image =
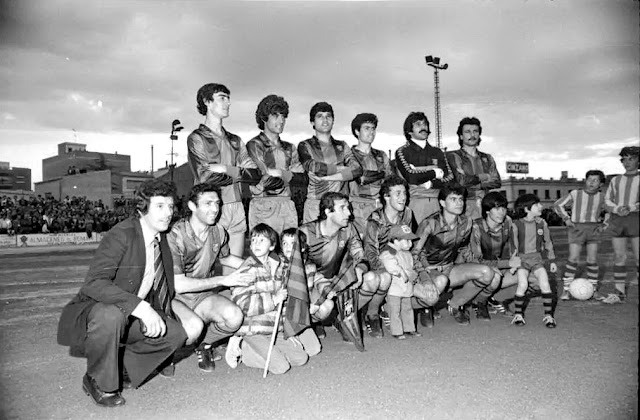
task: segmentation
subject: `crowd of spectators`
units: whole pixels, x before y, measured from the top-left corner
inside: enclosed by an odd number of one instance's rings
[[[68,196],[61,200],[48,196],[33,196],[28,198],[4,195],[0,199],[0,234],[62,233],[77,232],[86,232],[90,238],[94,232],[98,233],[106,231],[121,221],[133,214],[134,207],[131,199],[121,197],[115,199],[112,207],[105,204],[100,200],[95,201],[89,200],[84,197]],[[175,217],[180,217],[184,208],[180,199]]]

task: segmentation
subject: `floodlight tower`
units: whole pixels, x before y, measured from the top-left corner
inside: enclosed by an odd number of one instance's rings
[[[172,127],[170,136],[171,144],[171,161],[169,169],[170,173],[170,179],[173,183],[173,172],[174,168],[173,157],[174,159],[173,142],[179,139],[176,133],[177,133],[185,128],[180,125],[180,120],[176,119],[172,123]]]
[[[436,147],[442,148],[442,141],[441,118],[440,102],[439,83],[439,70],[445,70],[448,68],[448,64],[444,64],[440,65],[440,57],[434,57],[430,55],[425,57],[426,64],[434,69],[434,86],[435,106],[436,140]]]

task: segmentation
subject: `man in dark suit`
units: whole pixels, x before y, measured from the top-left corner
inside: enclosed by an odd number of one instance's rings
[[[172,311],[171,301],[175,295],[172,258],[164,233],[168,228],[173,214],[175,185],[154,179],[142,183],[136,193],[136,215],[116,225],[102,239],[84,283],[79,292],[63,310],[58,327],[58,344],[71,346],[71,354],[87,357],[87,371],[83,378],[83,389],[99,406],[110,407],[122,406],[125,402],[119,391],[124,387],[138,387],[186,341],[187,333]]]

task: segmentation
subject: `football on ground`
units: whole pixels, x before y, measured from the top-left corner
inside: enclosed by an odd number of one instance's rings
[[[573,280],[570,285],[569,290],[571,294],[575,299],[580,300],[588,300],[593,296],[594,292],[594,288],[590,281],[586,279],[582,278],[578,278]]]

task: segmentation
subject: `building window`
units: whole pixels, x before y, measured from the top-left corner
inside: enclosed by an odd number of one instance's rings
[[[549,200],[550,198],[550,190],[545,190],[545,199]]]
[[[522,196],[522,195],[526,194],[526,190],[524,189],[519,189],[518,192],[518,196]]]
[[[561,191],[559,190],[557,190],[557,194],[556,195],[557,199],[560,199],[561,197]]]
[[[538,191],[539,190],[535,189],[534,188],[533,193],[537,198],[538,194]]]
[[[499,190],[499,192],[503,197],[507,198],[507,194],[506,190]]]
[[[134,190],[144,181],[140,180],[127,179],[125,182],[125,189],[130,190]]]

